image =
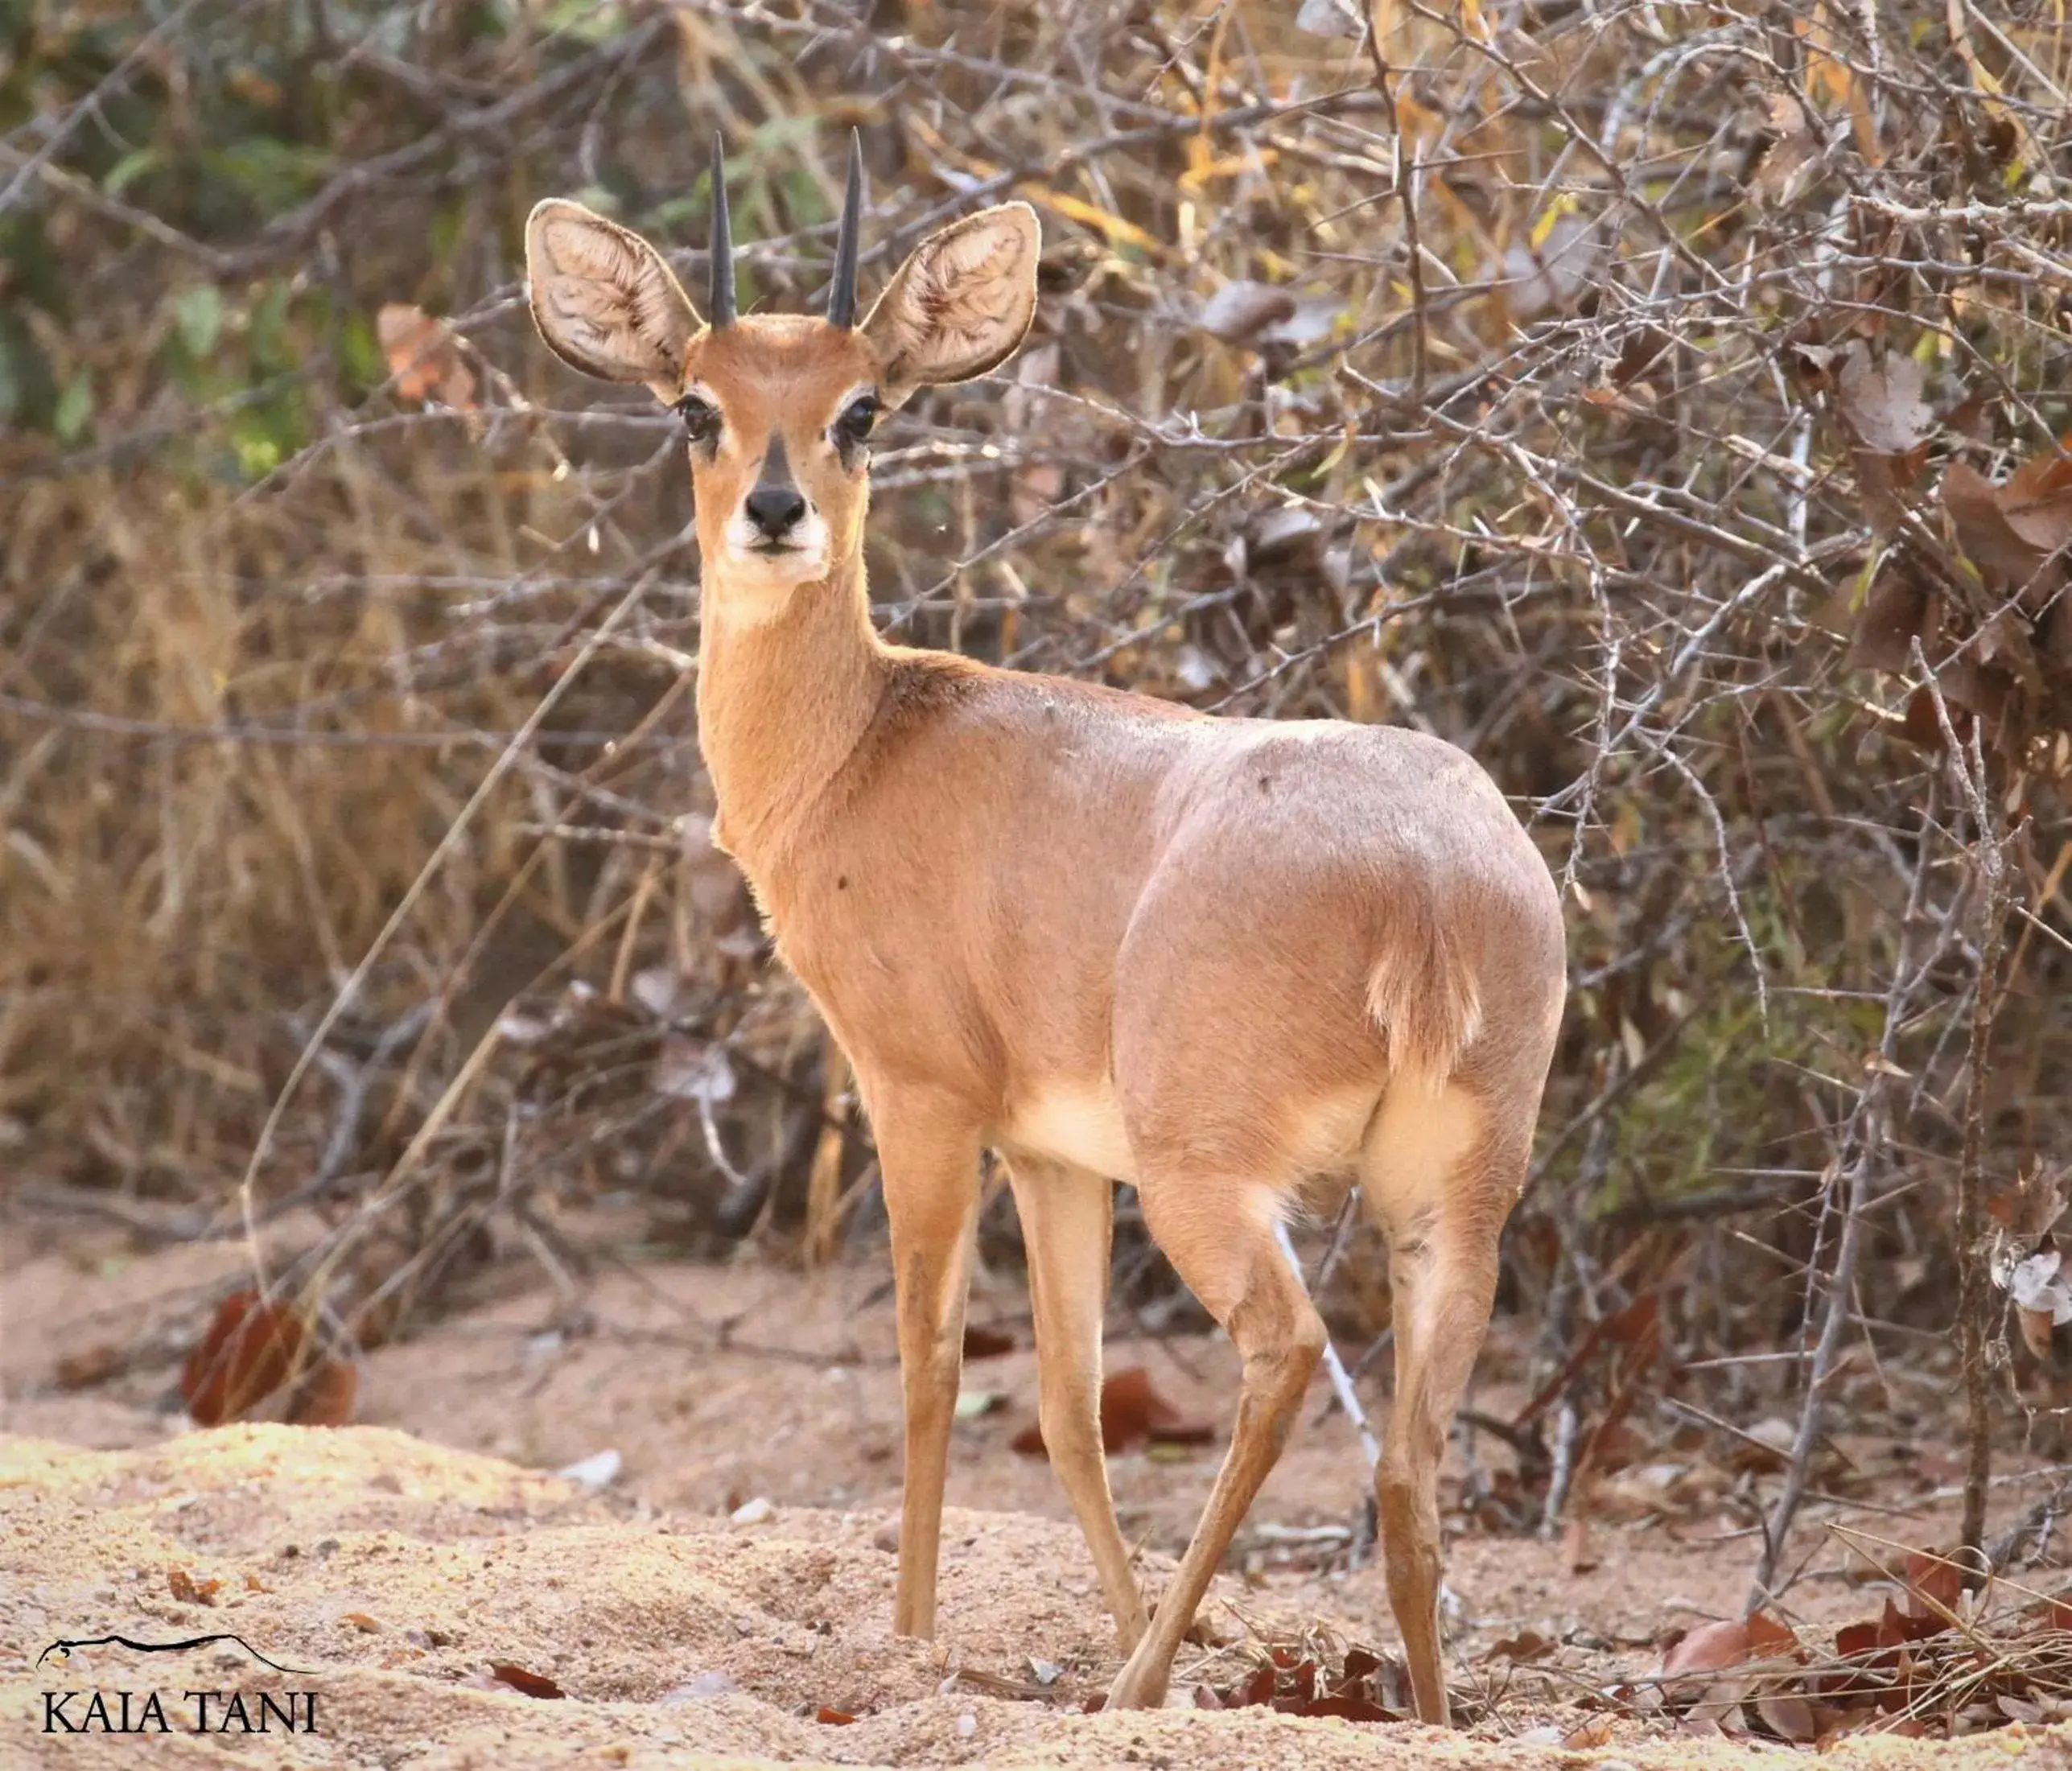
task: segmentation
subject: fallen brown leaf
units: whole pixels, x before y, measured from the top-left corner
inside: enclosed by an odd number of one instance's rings
[[[1186,1445],[1213,1443],[1215,1428],[1209,1423],[1188,1421],[1152,1387],[1147,1372],[1140,1367],[1128,1367],[1109,1375],[1102,1385],[1100,1411],[1103,1448],[1110,1454],[1127,1450],[1142,1443],[1160,1445]],[[1016,1434],[1011,1442],[1011,1449],[1024,1455],[1039,1456],[1046,1454],[1040,1425],[1032,1424]]]
[[[963,1332],[963,1357],[968,1361],[999,1357],[1015,1350],[1017,1343],[1011,1334],[997,1328],[966,1324]]]
[[[1687,1633],[1669,1650],[1662,1669],[1662,1677],[1721,1670],[1745,1664],[1750,1658],[1751,1644],[1746,1621],[1728,1619],[1701,1624]]]
[[[57,1387],[66,1391],[92,1387],[121,1373],[129,1363],[128,1349],[116,1343],[103,1343],[59,1358],[53,1374]]]
[[[1907,1555],[1904,1575],[1907,1602],[1905,1608],[1917,1616],[1934,1616],[1940,1625],[1955,1612],[1963,1588],[1963,1571],[1959,1564],[1935,1552],[1914,1551]]]
[[[1125,1449],[1145,1439],[1166,1444],[1203,1443],[1213,1437],[1213,1429],[1201,1424],[1185,1423],[1176,1409],[1155,1390],[1143,1367],[1127,1367],[1112,1374],[1103,1383],[1100,1408],[1103,1447],[1110,1452]]]
[[[222,1581],[216,1577],[197,1581],[184,1569],[174,1565],[167,1570],[167,1586],[171,1596],[179,1602],[214,1605],[216,1594],[221,1588]]]
[[[1270,1663],[1258,1667],[1226,1697],[1226,1707],[1236,1707],[1263,1706],[1271,1703],[1278,1682],[1277,1670]]]
[[[1773,1658],[1782,1654],[1798,1656],[1800,1645],[1795,1632],[1765,1612],[1758,1610],[1750,1612],[1746,1620],[1750,1649],[1757,1658]]]
[[[1358,1722],[1395,1722],[1403,1720],[1403,1716],[1370,1699],[1357,1696],[1327,1695],[1308,1699],[1294,1699],[1275,1704],[1284,1713],[1312,1718],[1327,1717]]]
[[[286,1378],[303,1339],[302,1323],[285,1305],[262,1301],[256,1291],[248,1288],[233,1293],[221,1302],[206,1333],[184,1363],[179,1387],[192,1416],[200,1427],[212,1427],[242,1415],[278,1388]]]
[[[1795,1743],[1814,1741],[1819,1732],[1813,1707],[1805,1699],[1788,1693],[1757,1696],[1753,1701],[1757,1711],[1772,1732],[1782,1739]]]
[[[1489,1650],[1489,1658],[1506,1659],[1519,1663],[1527,1663],[1543,1658],[1552,1652],[1556,1645],[1551,1640],[1533,1630],[1526,1629],[1512,1637],[1503,1637],[1493,1643]]]
[[[543,1699],[560,1699],[566,1694],[552,1678],[530,1672],[513,1662],[497,1661],[490,1664],[490,1673],[495,1679],[529,1696]]]
[[[1613,1737],[1613,1720],[1609,1715],[1590,1718],[1563,1736],[1562,1745],[1572,1750],[1590,1750],[1608,1745]]]
[[[283,1416],[287,1423],[327,1427],[344,1426],[351,1422],[356,1396],[357,1377],[354,1366],[348,1361],[333,1358],[319,1361],[307,1369],[295,1386]]]

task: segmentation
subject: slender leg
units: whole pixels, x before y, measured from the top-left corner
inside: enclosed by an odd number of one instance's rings
[[[1040,1423],[1049,1460],[1074,1509],[1091,1554],[1124,1653],[1133,1650],[1145,1633],[1147,1613],[1116,1520],[1105,1461],[1099,1417],[1102,1332],[1110,1250],[1114,1186],[1107,1178],[1087,1169],[1020,1156],[1008,1165],[1027,1251],[1039,1364]]]
[[[961,1370],[963,1325],[978,1193],[977,1131],[952,1110],[937,1105],[875,1102],[875,1123],[894,1260],[897,1333],[904,1396],[905,1461],[894,1626],[899,1634],[929,1638],[934,1634],[941,1522],[949,1443]]]
[[[1450,1721],[1440,1629],[1439,1600],[1443,1566],[1436,1483],[1448,1432],[1487,1328],[1497,1276],[1498,1236],[1522,1175],[1531,1118],[1524,1118],[1522,1137],[1484,1136],[1482,1112],[1457,1089],[1433,1098],[1410,1094],[1386,1103],[1371,1135],[1363,1176],[1366,1201],[1389,1237],[1396,1362],[1394,1398],[1375,1487],[1386,1586],[1403,1642],[1419,1720],[1442,1727]]]
[[[1375,1485],[1387,1588],[1403,1641],[1419,1719],[1441,1727],[1450,1721],[1440,1632],[1439,1597],[1443,1567],[1436,1481],[1448,1434],[1486,1328],[1496,1279],[1495,1247],[1452,1243],[1444,1229],[1435,1229],[1432,1242],[1391,1250],[1390,1273],[1394,1299],[1396,1370],[1394,1400]]]
[[[1169,1176],[1158,1181],[1147,1176],[1140,1183],[1140,1194],[1153,1236],[1206,1309],[1228,1332],[1243,1359],[1242,1391],[1231,1445],[1186,1552],[1144,1635],[1108,1692],[1110,1707],[1153,1707],[1163,1702],[1175,1654],[1250,1505],[1279,1454],[1326,1341],[1323,1324],[1273,1242],[1263,1188],[1251,1182],[1205,1183]]]

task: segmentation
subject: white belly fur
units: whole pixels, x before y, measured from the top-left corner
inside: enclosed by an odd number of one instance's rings
[[[998,1143],[1011,1153],[1016,1149],[1081,1167],[1120,1182],[1135,1183],[1135,1165],[1125,1130],[1119,1102],[1112,1087],[1105,1082],[1094,1085],[1049,1085],[1021,1101],[999,1134]]]

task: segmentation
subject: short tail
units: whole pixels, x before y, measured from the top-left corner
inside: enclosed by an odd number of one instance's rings
[[[1370,974],[1367,995],[1368,1010],[1386,1038],[1391,1072],[1436,1092],[1451,1079],[1465,1049],[1476,1038],[1482,1019],[1479,990],[1457,938],[1428,905],[1420,915],[1405,916],[1391,931],[1392,938]]]

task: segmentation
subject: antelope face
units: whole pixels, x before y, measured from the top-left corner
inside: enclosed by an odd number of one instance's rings
[[[868,440],[884,407],[883,368],[863,335],[809,318],[769,315],[698,333],[686,351],[683,393],[674,403],[688,435],[701,543],[708,580],[760,599],[828,576],[834,563],[859,549],[867,500]]]
[[[682,417],[688,434],[706,596],[737,618],[772,618],[797,587],[822,582],[860,554],[867,496],[868,443],[877,420],[923,385],[959,381],[994,369],[1017,348],[1033,316],[1039,234],[1033,211],[1019,202],[984,210],[932,236],[913,251],[863,323],[855,321],[862,183],[860,155],[852,142],[848,187],[826,316],[736,315],[725,187],[715,154],[710,319],[702,319],[657,250],[639,236],[572,202],[540,203],[527,221],[526,251],[531,305],[542,338],[571,367],[605,380],[642,383]]]

